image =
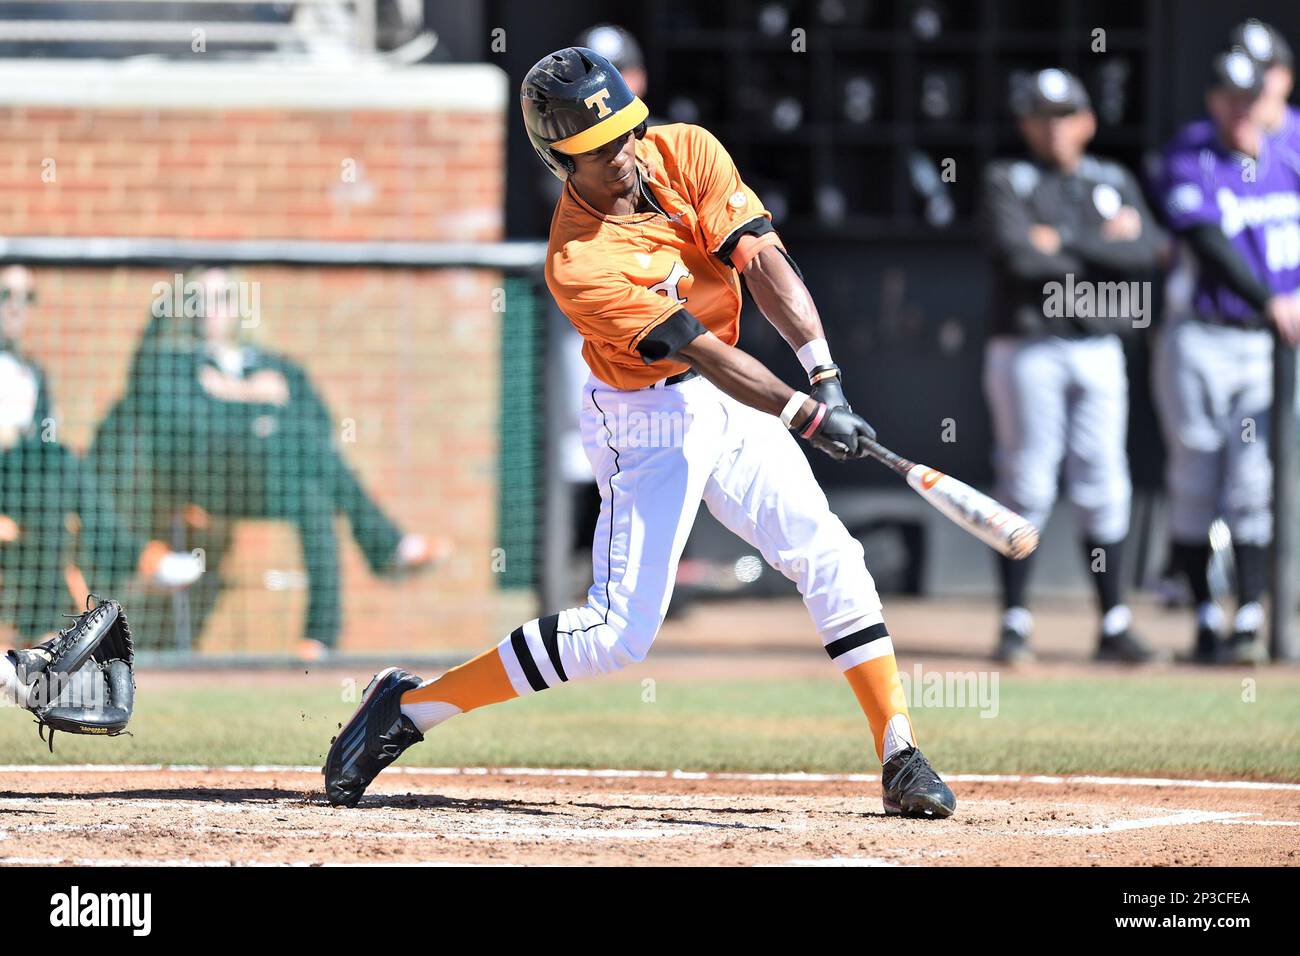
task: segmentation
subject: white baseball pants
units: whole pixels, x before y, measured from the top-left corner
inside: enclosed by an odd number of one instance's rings
[[[1049,336],[1023,339],[998,335],[989,341],[985,355],[984,384],[995,436],[998,498],[1040,528],[1044,526],[1054,504],[1064,462],[1064,485],[1082,531],[1095,541],[1118,542],[1129,530],[1132,490],[1126,449],[1128,394],[1123,348],[1116,335],[1071,339]]]
[[[1271,492],[1272,468],[1269,446],[1271,422],[1273,345],[1271,331],[1209,324],[1189,317],[1162,329],[1153,361],[1154,396],[1168,451],[1166,482],[1170,500],[1170,533],[1177,542],[1204,542],[1214,518],[1223,517],[1236,541],[1254,545],[1268,544],[1272,536]]]
[[[584,390],[582,418],[584,444],[603,500],[593,544],[594,581],[584,605],[528,622],[501,642],[498,649],[513,687],[521,695],[571,680],[614,671],[645,658],[668,608],[680,558],[702,499],[719,521],[760,551],[768,563],[796,584],[830,657],[843,669],[894,652],[881,616],[881,601],[865,564],[863,549],[833,513],[796,440],[776,418],[739,403],[699,376],[679,384],[632,391],[615,390],[591,377]]]

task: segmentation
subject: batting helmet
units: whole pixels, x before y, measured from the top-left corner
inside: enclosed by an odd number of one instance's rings
[[[575,168],[572,155],[596,149],[634,130],[640,138],[649,109],[631,91],[622,76],[607,59],[589,48],[569,47],[548,55],[532,67],[521,86],[521,103],[527,134],[537,154],[556,177],[565,181]]]

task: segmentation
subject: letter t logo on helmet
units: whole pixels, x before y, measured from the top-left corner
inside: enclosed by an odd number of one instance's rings
[[[585,47],[568,47],[544,57],[528,73],[521,87],[521,105],[527,134],[538,156],[558,179],[566,180],[575,167],[571,156],[598,148],[632,131],[642,136],[649,109],[630,89],[620,73],[601,55]]]

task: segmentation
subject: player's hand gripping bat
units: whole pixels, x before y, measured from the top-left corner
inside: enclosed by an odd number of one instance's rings
[[[1034,525],[1015,512],[953,477],[902,457],[872,439],[859,438],[858,448],[864,448],[868,456],[886,465],[902,477],[923,498],[952,521],[1002,554],[1013,559],[1024,559],[1037,548],[1038,532]]]

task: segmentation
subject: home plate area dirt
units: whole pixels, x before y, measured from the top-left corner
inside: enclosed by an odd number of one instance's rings
[[[12,865],[318,865],[343,864],[704,865],[1300,865],[1300,785],[1217,781],[1123,781],[1111,778],[953,777],[959,812],[949,820],[905,820],[883,816],[875,778],[670,774],[586,771],[389,770],[354,810],[331,808],[322,799],[319,776],[301,768],[10,768],[0,771],[0,863]]]

